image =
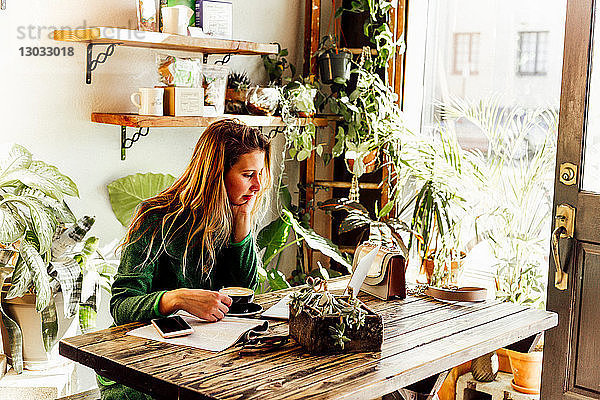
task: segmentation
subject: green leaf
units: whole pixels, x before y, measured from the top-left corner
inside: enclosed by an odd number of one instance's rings
[[[279,190],[279,195],[281,203],[283,207],[289,210],[291,210],[292,206],[292,200],[291,195],[287,186],[281,186]]]
[[[77,186],[69,177],[61,173],[56,167],[41,161],[34,161],[29,165],[29,170],[34,172],[52,182],[60,191],[66,195],[79,197],[79,194]]]
[[[24,262],[22,257],[19,257],[11,280],[11,285],[6,297],[8,299],[20,297],[24,295],[29,289],[32,284],[32,277],[31,272],[29,268]]]
[[[310,155],[311,153],[309,150],[303,149],[299,151],[297,155],[297,160],[299,161],[303,161],[307,159]]]
[[[270,286],[272,290],[278,290],[285,289],[290,287],[289,283],[287,282],[283,273],[275,269],[272,269],[267,272],[267,279]]]
[[[80,304],[79,309],[78,317],[79,321],[79,326],[83,334],[84,333],[88,333],[96,328],[97,315],[97,311],[93,309],[93,307],[87,304]]]
[[[63,193],[52,181],[32,170],[21,168],[7,172],[0,177],[0,186],[16,186],[20,184],[37,189],[49,196],[60,201],[64,198]]]
[[[262,260],[264,265],[278,250],[285,246],[289,236],[291,224],[279,217],[263,228],[259,233],[257,237],[257,243],[259,250],[265,249]]]
[[[371,222],[370,218],[363,213],[354,211],[349,213],[347,217],[343,220],[338,229],[338,232],[341,234],[349,232],[356,229],[364,227],[370,224]]]
[[[9,207],[9,204],[4,203],[0,205],[0,242],[5,243],[13,243],[25,234],[26,223],[19,214]]]
[[[36,198],[23,196],[17,196],[8,194],[4,194],[4,204],[11,204],[15,208],[25,209],[26,214],[29,217],[27,223],[35,234],[40,246],[39,250],[41,254],[46,253],[50,248],[52,242],[52,238],[58,223],[55,216],[50,209],[46,208],[42,202]]]
[[[31,188],[22,185],[21,188],[14,193],[26,197],[31,197],[38,200],[46,207],[52,210],[58,222],[63,224],[76,222],[76,218],[64,200],[60,201],[48,196],[39,190]]]
[[[0,177],[13,170],[27,168],[32,161],[32,156],[30,152],[22,146],[17,144],[13,144],[10,148],[5,144],[0,150]]]
[[[351,271],[351,266],[341,253],[336,245],[330,240],[319,235],[313,230],[302,227],[290,211],[283,209],[283,213],[291,224],[293,229],[296,234],[302,236],[306,242],[308,246],[314,250],[317,250],[341,264]]]
[[[36,299],[36,309],[39,313],[46,308],[50,303],[52,295],[49,276],[47,272],[46,264],[32,243],[27,240],[23,240],[21,243],[20,253],[25,263],[29,268],[31,272],[35,289]]]
[[[156,195],[174,183],[175,179],[172,175],[148,173],[144,174],[138,173],[139,174],[130,175],[116,180],[107,185],[111,206],[116,217],[122,225],[128,226],[134,214],[136,207],[143,201]]]
[[[379,211],[378,216],[380,218],[387,216],[394,206],[394,202],[390,201]]]
[[[42,339],[46,352],[50,352],[53,346],[56,342],[57,337],[58,333],[58,320],[56,306],[53,294],[50,298],[50,301],[47,307],[41,312],[40,317],[41,317]]]
[[[53,236],[58,224],[54,214],[49,211],[40,201],[34,198],[28,198],[26,201],[29,211],[33,229],[39,243],[39,253],[43,254],[50,250]]]

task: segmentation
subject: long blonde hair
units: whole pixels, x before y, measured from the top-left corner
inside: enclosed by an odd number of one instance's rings
[[[264,169],[260,175],[261,187],[252,211],[253,221],[252,226],[256,226],[257,210],[266,207],[271,189],[270,152],[270,142],[258,129],[246,125],[234,119],[222,119],[210,124],[201,135],[194,150],[190,163],[179,178],[168,188],[157,195],[144,201],[140,206],[131,223],[124,241],[124,245],[132,244],[151,230],[151,237],[146,260],[149,259],[155,239],[160,232],[162,250],[166,251],[166,245],[180,232],[187,229],[186,245],[183,258],[183,274],[185,275],[188,250],[189,245],[195,238],[200,242],[202,273],[209,273],[215,263],[217,253],[231,239],[233,217],[226,190],[224,176],[239,159],[243,155],[257,150],[264,152],[265,161]],[[145,224],[152,215],[163,215],[159,224]]]

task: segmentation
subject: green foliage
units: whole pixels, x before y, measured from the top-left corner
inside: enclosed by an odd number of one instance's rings
[[[95,330],[97,318],[97,303],[102,291],[109,296],[111,292],[111,287],[118,269],[119,259],[114,257],[117,241],[113,242],[103,254],[98,249],[99,239],[96,237],[90,237],[85,242],[81,251],[72,257],[80,266],[83,274],[81,300],[79,307],[78,317],[80,330],[85,333]]]
[[[34,160],[30,152],[22,146],[16,144],[0,148],[0,242],[18,250],[19,254],[15,268],[10,270],[12,274],[11,285],[7,298],[19,297],[32,289],[36,296],[36,310],[40,313],[42,321],[42,339],[47,351],[54,344],[58,329],[54,299],[54,290],[48,270],[48,264],[53,237],[58,228],[65,224],[75,222],[75,217],[64,201],[64,196],[79,196],[77,187],[73,181],[53,166],[41,161]],[[0,306],[4,323],[8,326],[15,371],[20,374],[22,370],[22,334],[18,324],[6,316]],[[1,266],[6,271],[7,267]]]
[[[148,173],[144,174],[138,173],[120,178],[112,182],[107,185],[111,206],[116,217],[123,226],[129,225],[137,207],[142,201],[156,195],[173,184],[175,179],[172,175]]]
[[[375,46],[378,53],[377,57],[374,61],[375,67],[387,67],[389,59],[393,56],[397,46],[403,46],[403,40],[394,41],[394,36],[386,21],[391,9],[395,7],[395,2],[391,0],[352,0],[350,8],[345,8],[341,7],[336,10],[336,17],[341,16],[343,12],[360,13],[367,12],[368,16],[363,26],[363,32]]]
[[[356,297],[348,296],[337,296],[332,294],[328,291],[326,281],[319,278],[308,277],[307,282],[307,286],[291,294],[290,307],[290,312],[297,316],[301,311],[305,311],[315,316],[332,316],[340,318],[340,322],[333,326],[329,326],[329,332],[336,345],[343,349],[346,343],[351,340],[345,334],[347,328],[357,330],[364,326],[366,314],[361,302]]]
[[[289,55],[288,49],[281,49],[281,47],[278,43],[279,51],[277,54],[261,55],[264,66],[269,78],[270,85],[282,86],[283,80],[283,75],[286,70],[290,69],[292,77],[296,74],[296,69],[293,64],[289,63],[286,57]]]
[[[544,308],[545,285],[544,270],[546,270],[550,227],[558,119],[558,111],[551,109],[524,110],[519,107],[503,107],[498,96],[476,102],[471,102],[455,98],[440,106],[443,118],[451,122],[463,118],[478,127],[488,140],[488,152],[472,151],[466,155],[484,179],[470,179],[471,188],[469,203],[472,207],[470,213],[473,217],[462,219],[461,225],[474,225],[476,239],[488,242],[497,261],[496,277],[499,288],[498,297],[512,302]]]
[[[287,187],[281,186],[279,192],[282,208],[280,216],[263,228],[257,235],[257,244],[259,252],[265,250],[262,257],[263,266],[259,268],[259,278],[261,285],[268,282],[270,289],[275,290],[290,286],[285,277],[279,270],[279,260],[283,251],[289,247],[300,244],[304,242],[314,250],[319,251],[341,263],[350,270],[351,264],[346,260],[337,247],[328,239],[321,236],[306,226],[304,219],[307,215],[291,203],[291,196]],[[291,281],[296,284],[304,283],[306,276],[300,267],[293,271]],[[322,277],[330,272],[323,268],[319,270]],[[295,239],[290,241],[290,235],[293,231]],[[331,271],[331,275],[336,276],[335,271]],[[274,260],[278,261],[273,265]]]

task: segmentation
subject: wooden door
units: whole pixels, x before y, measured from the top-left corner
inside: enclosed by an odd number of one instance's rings
[[[547,309],[559,313],[559,326],[546,333],[545,339],[541,399],[547,400],[562,399],[600,399],[600,272],[600,8],[600,0],[568,0],[567,11],[558,140],[554,203],[555,216],[560,205],[571,205],[575,210],[574,239],[559,239],[559,259],[563,259],[565,273],[563,283],[556,282],[556,264],[551,258],[549,275]],[[572,244],[572,256],[565,255]]]

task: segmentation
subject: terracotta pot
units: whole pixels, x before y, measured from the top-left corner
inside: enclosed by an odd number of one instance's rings
[[[498,357],[499,367],[499,371],[503,372],[512,373],[512,370],[510,364],[509,358],[507,353],[507,349],[503,348],[501,348],[497,350],[496,351]]]
[[[6,291],[3,291],[1,295],[2,303],[3,308],[10,318],[14,320],[20,326],[23,337],[23,353],[24,367],[27,369],[41,369],[50,360],[49,355],[45,350],[42,339],[41,332],[41,319],[40,315],[35,308],[35,295],[31,294],[27,294],[22,297],[8,300],[5,299]],[[62,293],[60,292],[55,295],[55,300],[58,319],[58,332],[57,339],[61,338],[74,321],[75,317],[67,318],[64,317],[64,306]],[[6,331],[0,318],[0,330],[2,334],[2,341],[5,354],[10,358],[11,352]]]
[[[225,99],[231,101],[237,101],[246,103],[245,102],[247,98],[248,90],[248,89],[237,90],[235,89],[226,89],[226,94]]]
[[[511,367],[514,377],[512,384],[513,388],[519,392],[533,394],[538,394],[540,389],[542,365],[543,352],[538,351],[527,353],[522,353],[507,349]]]

